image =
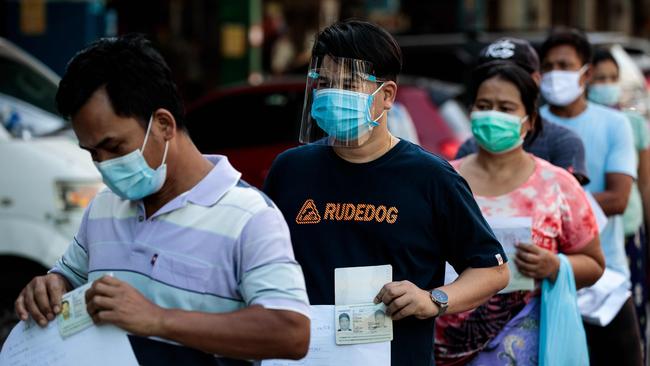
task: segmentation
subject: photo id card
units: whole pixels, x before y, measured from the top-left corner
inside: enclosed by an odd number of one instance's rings
[[[385,304],[380,304],[369,303],[367,304],[345,305],[335,307],[335,320],[337,324],[336,341],[336,345],[345,345],[391,341],[393,338],[392,319],[385,314]]]
[[[393,338],[393,328],[392,319],[385,314],[386,309],[384,304],[374,304],[374,298],[385,284],[392,282],[392,266],[388,265],[376,266],[339,268],[335,269],[335,314],[334,318],[336,333],[336,345],[348,345],[391,341]]]
[[[91,286],[92,282],[79,287],[76,289],[63,295],[61,305],[61,310],[57,317],[57,321],[59,332],[63,338],[65,338],[84,330],[92,325],[93,323],[92,319],[88,313],[86,308],[85,293]]]

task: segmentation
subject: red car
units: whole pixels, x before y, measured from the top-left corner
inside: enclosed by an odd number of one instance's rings
[[[218,90],[188,106],[187,127],[194,142],[202,153],[227,155],[234,166],[243,173],[243,179],[255,186],[261,187],[271,165],[276,156],[289,148],[297,146],[305,89],[305,78],[281,78],[255,86],[247,85],[231,87]],[[444,121],[434,100],[440,98],[441,92],[422,79],[412,82],[402,82],[401,78],[397,96],[397,108],[389,113],[389,128],[401,130],[395,135],[420,144],[425,149],[449,159],[453,157],[466,135],[458,132],[458,123],[454,126]]]

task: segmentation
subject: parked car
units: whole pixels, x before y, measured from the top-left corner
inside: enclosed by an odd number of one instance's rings
[[[188,107],[187,124],[191,137],[199,149],[205,153],[220,153],[228,156],[231,161],[242,173],[245,180],[260,188],[273,161],[279,153],[298,144],[299,126],[304,102],[305,82],[304,77],[285,77],[265,82],[258,86],[243,85],[226,88],[211,93]],[[443,117],[436,101],[445,106],[445,112],[451,117],[460,108],[452,97],[463,89],[450,84],[438,83],[426,79],[405,77],[400,79],[395,108],[388,113],[389,127],[397,136],[419,144],[426,149],[451,159],[469,132],[468,122],[455,120],[453,124],[448,123]]]
[[[68,122],[56,114],[54,99],[59,79],[51,70],[6,40],[0,38],[0,144],[0,234],[0,296],[0,345],[16,320],[13,311],[13,303],[20,290],[34,276],[44,274],[62,254],[72,241],[80,223],[83,211],[98,190],[102,187],[101,178],[88,155],[80,149]]]

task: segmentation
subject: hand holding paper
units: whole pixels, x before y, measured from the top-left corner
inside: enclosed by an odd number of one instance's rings
[[[536,286],[533,278],[527,276],[520,272],[516,264],[517,246],[521,243],[532,243],[532,217],[487,217],[486,219],[503,248],[508,258],[508,265],[510,272],[510,278],[508,286],[498,293],[505,293],[524,290],[533,290]],[[447,263],[445,273],[445,285],[453,282],[458,276],[452,266]]]
[[[335,334],[338,330],[334,325],[335,310],[333,305],[317,305],[311,307],[311,332],[309,352],[305,358],[297,361],[287,360],[268,360],[262,361],[262,366],[329,366],[334,365],[357,366],[390,366],[391,358],[391,351],[390,342],[372,343],[340,346],[335,343]]]
[[[429,292],[421,289],[409,281],[401,281],[399,282],[392,282],[385,285],[376,296],[375,303],[384,303],[387,307],[386,315],[391,316],[393,320],[399,320],[409,316],[414,316],[418,319],[426,319],[435,316],[438,310],[432,301]]]
[[[514,259],[518,269],[522,274],[528,277],[540,280],[547,278],[554,282],[559,270],[560,262],[558,256],[548,250],[533,244],[525,244],[519,243],[514,246],[517,248],[516,255]]]
[[[96,324],[113,324],[133,334],[143,336],[153,336],[158,335],[158,330],[162,321],[164,309],[154,304],[129,284],[111,276],[104,276],[94,282],[92,286],[86,293],[86,300],[89,313]]]
[[[392,268],[389,264],[383,266],[376,266],[341,268],[335,269],[335,315],[337,323],[336,344],[341,345],[347,345],[391,341],[393,336],[392,320],[387,317],[385,304],[374,302],[376,295],[383,286],[392,281]]]
[[[335,306],[329,305],[311,306],[311,334],[309,351],[306,357],[300,361],[278,360],[264,360],[261,366],[324,366],[335,365],[358,366],[364,365],[389,366],[391,361],[392,320],[385,313],[386,309],[383,303],[373,303],[373,299],[384,285],[392,282],[392,267],[388,265],[363,267],[339,268],[335,269]]]
[[[54,320],[55,316],[61,311],[60,305],[62,296],[68,289],[68,282],[59,274],[55,273],[51,273],[46,275],[33,278],[27,286],[20,293],[15,303],[16,313],[21,320],[27,321],[30,316],[42,327],[45,327],[49,321]]]
[[[55,321],[47,323],[45,327],[40,327],[31,319],[19,322],[6,340],[0,353],[0,365],[7,366],[39,366],[94,365],[98,366],[121,365],[138,365],[125,332],[118,328],[110,325],[95,327],[89,315],[86,310],[85,293],[92,284],[89,283],[63,295],[56,303],[59,313]]]

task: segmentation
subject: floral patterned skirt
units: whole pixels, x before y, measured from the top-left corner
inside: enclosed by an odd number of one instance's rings
[[[483,350],[479,352],[475,358],[469,362],[469,365],[476,366],[493,366],[497,365],[518,366],[538,365],[539,341],[540,303],[539,298],[534,298],[528,303],[520,313],[515,316],[493,340],[489,342]]]
[[[539,300],[526,290],[512,293],[495,295],[486,303],[473,310],[467,312],[442,316],[436,320],[434,352],[436,365],[445,366],[464,365],[470,363],[474,365],[537,365],[539,326]]]

